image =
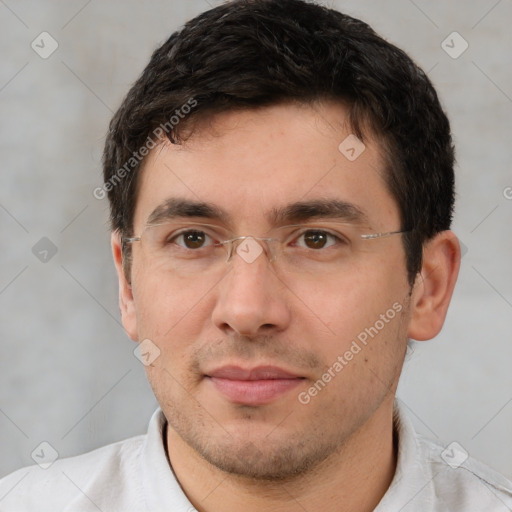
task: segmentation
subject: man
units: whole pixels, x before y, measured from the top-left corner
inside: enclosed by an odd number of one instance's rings
[[[194,19],[159,48],[113,118],[104,151],[104,188],[111,202],[112,248],[119,279],[121,315],[127,334],[139,343],[148,378],[161,407],[152,418],[147,435],[123,441],[74,458],[59,460],[45,471],[38,467],[18,471],[0,482],[1,510],[212,511],[503,511],[512,510],[512,483],[453,447],[448,449],[417,436],[394,398],[409,338],[427,341],[442,328],[459,269],[460,247],[450,228],[454,197],[453,152],[449,124],[429,80],[402,51],[381,39],[364,23],[324,7],[295,0],[237,0],[208,11]]]

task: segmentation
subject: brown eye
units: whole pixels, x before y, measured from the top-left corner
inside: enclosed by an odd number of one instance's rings
[[[175,237],[173,241],[178,245],[187,249],[199,249],[209,244],[206,243],[210,237],[205,233],[201,231],[191,230],[184,232]]]
[[[332,236],[325,232],[321,231],[308,231],[303,235],[304,239],[304,243],[308,248],[313,249],[321,249],[325,247],[328,242],[328,237]]]

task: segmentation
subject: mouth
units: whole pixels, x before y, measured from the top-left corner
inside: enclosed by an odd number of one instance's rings
[[[306,378],[274,366],[262,366],[246,369],[236,366],[226,366],[209,371],[205,376],[221,394],[231,402],[235,404],[254,406],[264,405],[270,403],[299,385]]]

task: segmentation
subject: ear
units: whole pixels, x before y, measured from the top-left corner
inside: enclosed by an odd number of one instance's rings
[[[120,232],[113,232],[111,236],[111,243],[114,261],[118,277],[119,285],[119,304],[123,325],[128,336],[134,341],[138,341],[136,313],[135,308],[131,285],[127,278],[123,265],[122,246]]]
[[[409,338],[420,341],[428,340],[434,337],[441,331],[456,282],[460,266],[460,246],[456,235],[451,231],[443,231],[437,235],[424,246],[423,253],[423,260],[421,270],[417,277],[413,288],[411,300],[411,319],[408,334]]]

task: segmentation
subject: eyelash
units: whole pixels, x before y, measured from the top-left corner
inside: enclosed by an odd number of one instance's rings
[[[326,236],[334,240],[338,244],[342,243],[346,243],[345,239],[329,231],[321,229],[314,229],[309,228],[301,232],[298,236],[294,237],[294,243],[296,244],[299,239],[309,233],[321,234]],[[335,244],[331,244],[326,247],[330,247]]]
[[[166,239],[166,244],[170,244],[174,243],[184,249],[195,251],[214,245],[220,242],[220,240],[216,240],[209,234],[205,231],[198,229],[189,229],[191,228],[173,234]],[[197,249],[191,249],[177,243],[177,239],[191,233],[198,234],[203,234],[214,242],[207,245],[204,245]],[[324,235],[335,240],[336,243],[341,244],[347,244],[348,242],[346,238],[341,235],[333,233],[324,229],[318,228],[308,228],[294,234],[291,243],[296,244],[299,239],[309,233],[316,233]],[[335,244],[331,244],[326,247],[330,247]]]

